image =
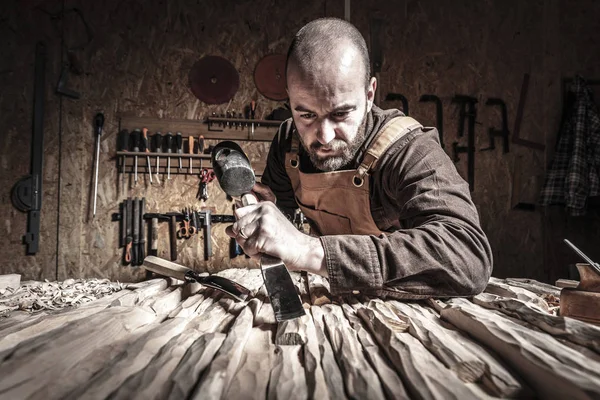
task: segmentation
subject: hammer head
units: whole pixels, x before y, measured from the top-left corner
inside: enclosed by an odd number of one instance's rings
[[[213,149],[211,160],[213,169],[220,186],[229,196],[238,197],[250,192],[256,181],[254,172],[247,157],[242,149],[237,143],[230,141],[224,141],[217,144]]]

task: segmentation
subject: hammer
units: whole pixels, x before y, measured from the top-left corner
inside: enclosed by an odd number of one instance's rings
[[[259,202],[251,191],[256,181],[254,172],[246,155],[237,143],[230,141],[224,141],[217,144],[213,149],[211,159],[213,169],[220,186],[225,193],[235,199],[239,199],[244,207]],[[288,270],[281,259],[263,254],[260,261],[263,278],[277,321],[289,320],[303,316],[305,312],[298,295],[293,281]]]

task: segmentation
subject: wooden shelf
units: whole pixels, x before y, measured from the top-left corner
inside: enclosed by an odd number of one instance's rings
[[[130,132],[136,129],[148,128],[150,135],[158,132],[164,133],[171,132],[174,136],[176,132],[181,132],[183,136],[196,136],[203,135],[205,139],[227,140],[271,142],[276,134],[281,121],[260,120],[233,119],[214,117],[210,117],[205,120],[171,119],[144,117],[121,116],[119,129],[128,129]],[[235,122],[236,126],[221,126],[229,121],[231,123]],[[247,123],[247,126],[237,126],[241,124]],[[252,123],[256,124],[252,132]],[[210,119],[211,123],[207,123]]]

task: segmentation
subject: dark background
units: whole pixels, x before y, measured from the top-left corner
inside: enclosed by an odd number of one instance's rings
[[[0,158],[1,214],[4,220],[0,227],[2,255],[0,273],[22,273],[25,279],[60,279],[84,277],[107,277],[113,280],[134,280],[143,276],[139,270],[120,265],[121,251],[118,247],[118,224],[110,220],[125,195],[118,192],[115,150],[120,115],[197,119],[224,112],[227,105],[209,106],[196,99],[189,90],[188,73],[194,62],[206,55],[219,55],[233,62],[240,75],[240,88],[228,108],[239,110],[256,98],[258,118],[282,104],[266,99],[256,91],[252,73],[257,62],[268,53],[285,53],[292,35],[309,20],[325,16],[344,17],[344,0],[304,1],[120,1],[11,1],[0,4],[0,115],[1,129]],[[494,152],[477,152],[473,197],[494,251],[495,277],[528,277],[550,282],[568,275],[568,265],[580,260],[561,243],[566,236],[599,261],[597,210],[581,218],[569,218],[559,206],[531,211],[513,208],[516,203],[535,203],[554,148],[561,116],[563,80],[579,73],[587,79],[600,79],[600,54],[598,42],[600,2],[591,0],[569,1],[550,0],[352,1],[350,20],[370,42],[370,21],[377,17],[383,22],[380,41],[384,59],[378,87],[381,100],[390,92],[401,93],[409,99],[410,114],[427,126],[435,124],[434,105],[418,103],[421,94],[437,94],[444,102],[446,152],[450,153],[453,140],[466,145],[466,138],[457,138],[457,107],[449,102],[454,93],[478,97],[477,150],[488,146],[487,128],[500,126],[500,112],[483,104],[490,97],[500,97],[508,105],[508,126],[512,131],[524,73],[531,77],[520,137],[547,145],[543,152],[511,143],[510,153],[503,155],[499,141]],[[45,128],[43,194],[40,253],[28,257],[20,240],[26,229],[26,215],[11,207],[10,189],[20,177],[29,173],[35,44],[42,39],[48,47]],[[147,197],[147,211],[165,212],[199,204],[195,197],[199,178],[179,176],[161,188],[141,182],[127,194]],[[228,241],[222,224],[213,228],[214,257],[205,263],[201,237],[179,243],[180,262],[200,270],[214,271],[232,266],[256,266],[242,257],[229,261]],[[89,217],[94,148],[93,117],[100,110],[106,117],[101,147],[98,213],[94,220]],[[61,99],[54,93],[67,47],[71,48],[82,66],[82,75],[70,75],[68,87],[81,93],[80,100]],[[207,204],[222,213],[231,213],[231,206],[217,186],[212,183]],[[253,162],[265,158],[269,143],[244,144]],[[79,9],[93,33],[90,42],[77,12],[60,13],[63,7]],[[160,255],[168,257],[167,225],[161,224]],[[463,177],[467,177],[466,156],[456,166]],[[382,108],[399,107],[399,103],[379,101]]]

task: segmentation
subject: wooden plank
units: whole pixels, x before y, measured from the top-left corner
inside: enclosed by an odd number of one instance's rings
[[[20,287],[21,275],[19,274],[3,274],[5,275],[0,275],[0,295],[4,293],[2,292],[8,288],[12,289],[13,291]]]
[[[525,379],[541,398],[558,398],[581,399],[598,398],[600,394],[600,363],[587,359],[574,350],[561,344],[550,335],[524,327],[502,316],[473,304],[464,299],[453,299],[448,302],[451,306],[441,311],[441,317],[472,336],[494,351]]]
[[[177,366],[191,346],[202,336],[202,333],[196,330],[187,330],[173,337],[164,345],[147,366],[131,376],[114,392],[110,396],[111,399],[119,399],[128,400],[134,398],[144,399],[157,398],[166,398],[171,388],[172,383],[169,379]],[[221,345],[215,342],[210,348],[202,347],[203,356],[212,358]],[[226,335],[222,335],[223,340]]]
[[[182,298],[182,287],[171,287],[153,297],[145,300],[139,306],[143,307],[146,306],[150,308],[158,315],[164,318],[166,318],[172,311],[176,309],[181,302]]]
[[[42,318],[36,318],[26,319],[20,323],[8,326],[1,331],[0,340],[0,362],[9,354],[10,350],[20,343],[49,333],[54,330],[63,328],[66,324],[71,323],[87,318],[104,310],[119,299],[130,295],[126,289],[75,308],[65,309],[58,313],[50,315],[46,315]],[[130,294],[136,297],[136,293]]]
[[[250,334],[252,327],[253,315],[249,307],[244,307],[239,314],[230,330],[227,333],[227,337],[199,383],[191,397],[192,399],[213,398],[220,398],[226,391],[239,365],[245,344]]]
[[[556,286],[560,288],[576,288],[578,287],[580,282],[575,280],[565,279],[558,279],[556,282]]]
[[[310,311],[312,315],[315,328],[316,337],[319,348],[321,364],[329,397],[333,399],[346,399],[347,397],[344,388],[344,381],[339,367],[336,361],[332,347],[326,336],[323,312],[320,307],[311,306]]]
[[[527,397],[532,395],[528,387],[521,382],[515,374],[506,367],[504,363],[491,354],[484,348],[472,340],[465,334],[442,324],[437,314],[418,303],[406,303],[393,300],[385,302],[389,307],[393,308],[401,319],[409,323],[409,332],[415,337],[448,368],[454,372],[463,382],[476,384],[482,387],[483,392],[491,396],[504,397]]]
[[[91,357],[97,349],[114,344],[115,340],[129,336],[139,328],[157,321],[155,313],[148,309],[138,307],[134,308],[112,307],[92,316],[67,324],[61,328],[22,343],[11,352],[10,359],[5,360],[0,366],[0,393],[7,398],[45,397],[49,390],[58,390],[62,380],[70,380],[73,374],[82,373],[79,366],[86,358]],[[71,382],[81,382],[76,379]]]
[[[356,332],[353,330],[339,305],[332,304],[328,304],[321,307],[330,342],[337,361],[340,367],[348,396],[352,398],[361,398],[365,393],[369,393],[369,397],[374,399],[378,398],[381,399],[385,398],[381,384],[378,376],[368,362],[363,356],[364,350],[358,339]]]
[[[520,278],[506,278],[504,281],[509,285],[523,288],[535,293],[540,296],[549,295],[557,297],[560,296],[560,288],[556,286],[541,282],[532,279]]]
[[[504,297],[515,298],[532,303],[546,311],[548,311],[549,307],[546,301],[540,297],[535,293],[521,287],[513,286],[505,283],[499,279],[491,277],[485,289],[485,292]]]
[[[278,127],[255,126],[253,136],[251,130],[251,125],[242,129],[236,129],[223,127],[221,131],[217,130],[209,130],[208,124],[201,120],[177,119],[170,119],[146,117],[122,116],[120,119],[120,129],[127,129],[131,131],[135,129],[141,129],[145,126],[152,134],[159,131],[165,133],[169,131],[174,132],[180,132],[185,136],[193,135],[194,136],[202,135],[207,139],[229,140],[250,141],[264,141],[271,142],[277,132]]]
[[[181,360],[172,373],[170,377],[159,393],[155,398],[175,400],[188,398],[202,372],[206,369],[222,345],[226,337],[226,334],[215,332],[203,334],[189,347]]]
[[[308,399],[308,394],[307,385],[303,367],[300,362],[302,349],[302,345],[277,345],[275,352],[273,364],[273,368],[270,375],[267,399]]]
[[[233,400],[238,399],[262,399],[266,398],[268,385],[273,362],[274,347],[272,343],[273,332],[269,329],[265,329],[264,326],[256,326],[251,329],[249,337],[244,347],[237,371],[233,377],[229,386],[223,397],[224,398]]]
[[[382,349],[378,346],[376,341],[372,335],[356,313],[353,307],[348,304],[343,304],[342,308],[346,317],[357,334],[358,339],[365,350],[364,354],[371,364],[377,373],[379,377],[387,398],[402,399],[408,399],[409,397],[405,387],[400,378],[387,359]],[[353,299],[349,301],[356,304],[357,300]]]
[[[489,309],[497,310],[509,316],[523,320],[533,325],[550,334],[555,338],[563,338],[583,346],[594,350],[600,354],[600,327],[588,324],[572,318],[547,314],[544,311],[529,303],[516,299],[505,298],[485,293],[481,293],[473,298],[474,303]]]
[[[388,309],[381,303],[369,302],[367,306],[359,306],[356,310],[357,314],[363,320],[402,378],[411,396],[423,399],[474,399],[479,397],[452,373],[414,337],[410,333],[406,332],[408,325],[395,316],[392,310]]]

